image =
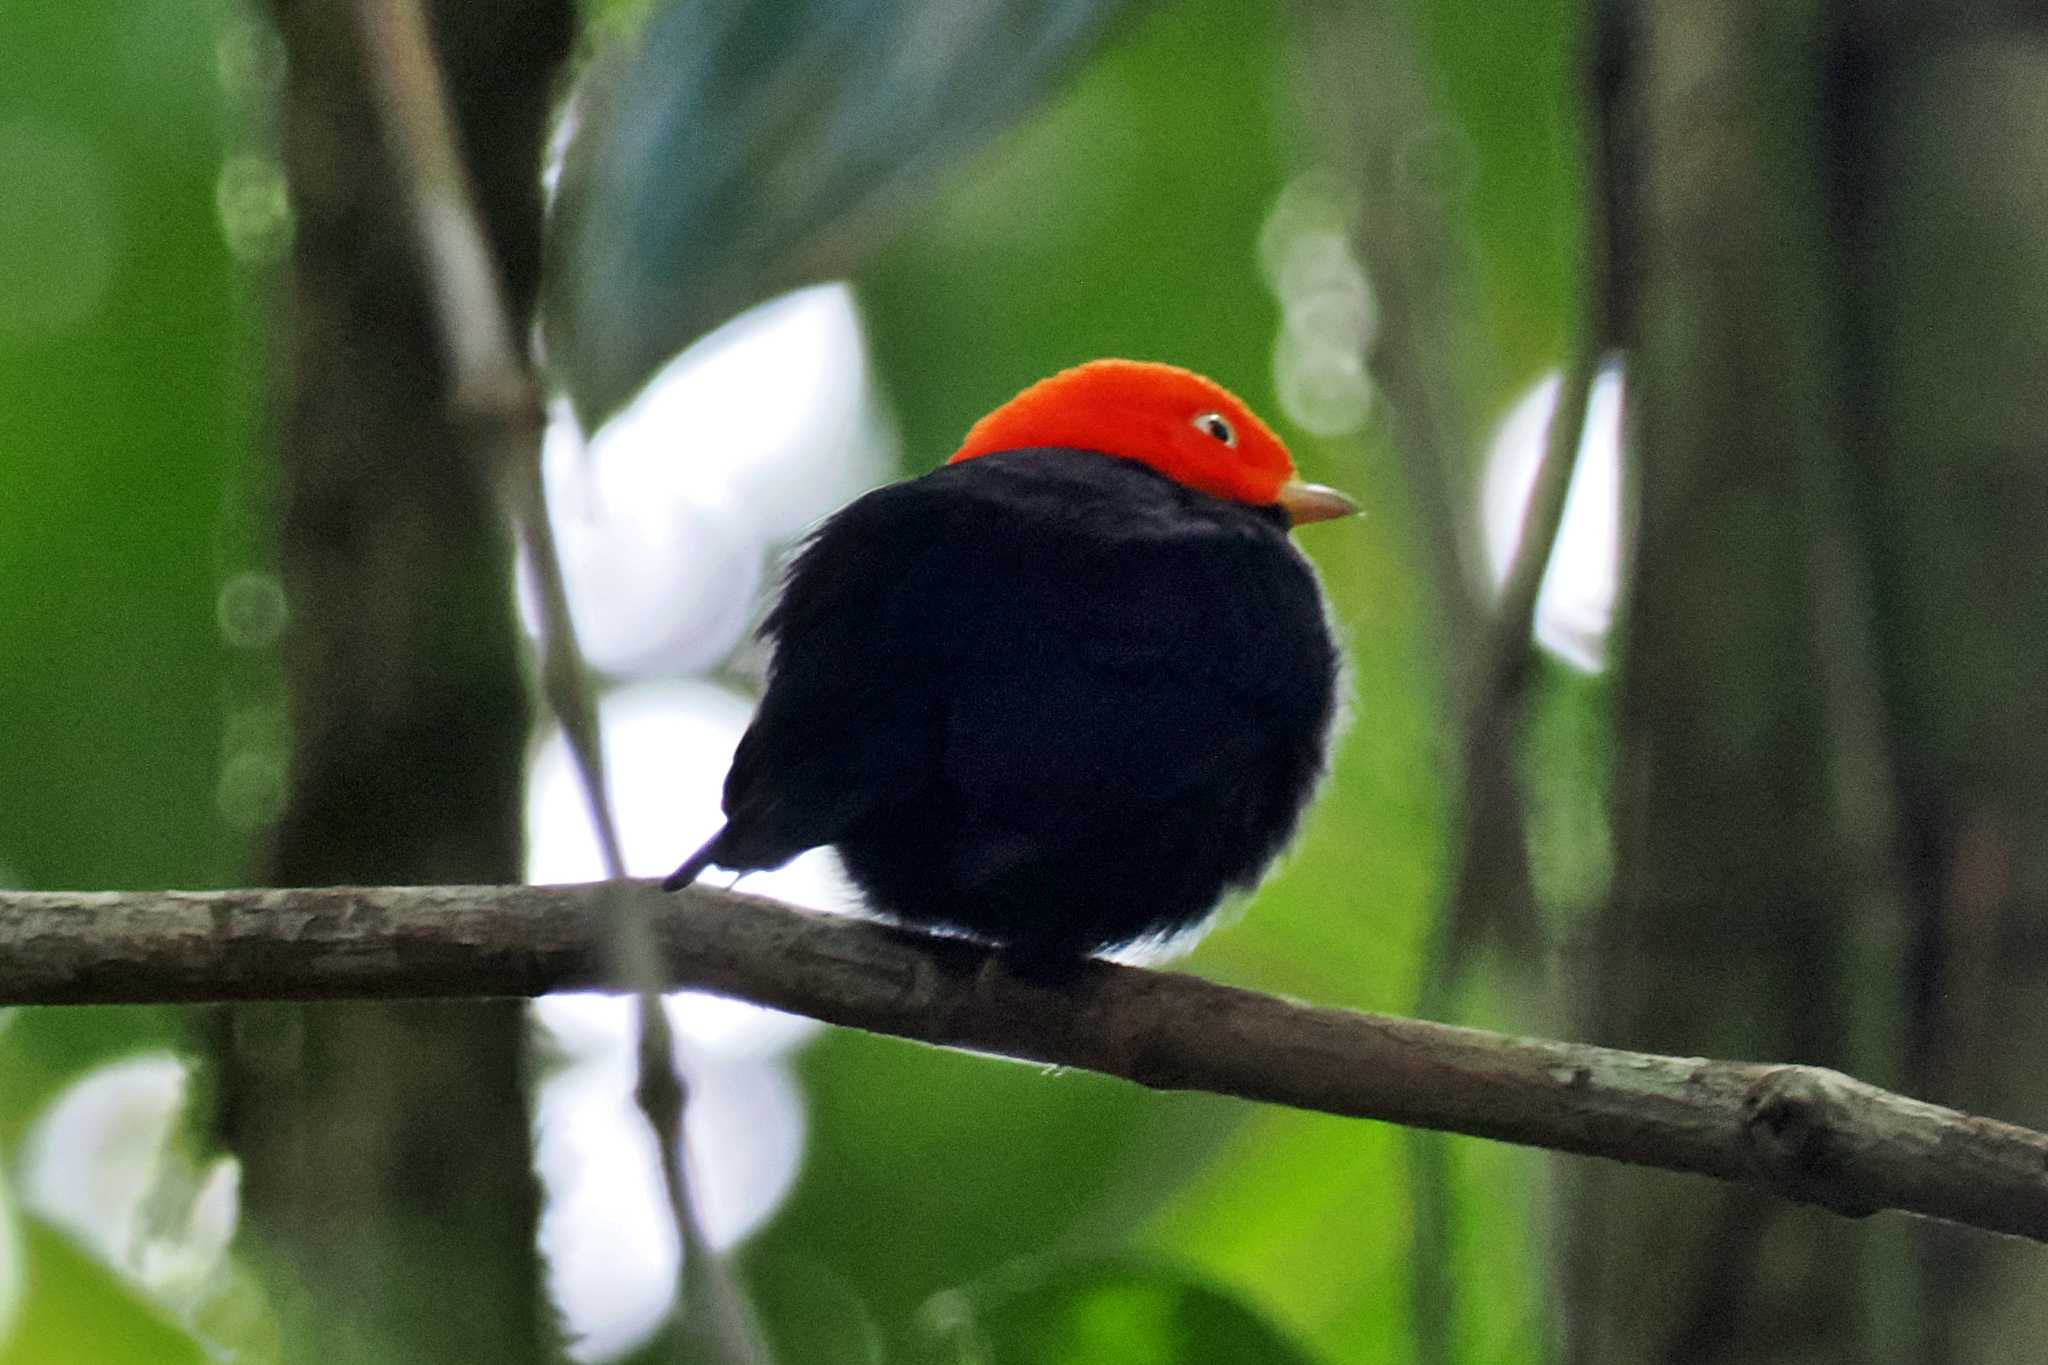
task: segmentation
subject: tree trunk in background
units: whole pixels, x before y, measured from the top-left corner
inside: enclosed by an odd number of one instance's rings
[[[1615,898],[1584,949],[1590,978],[1574,987],[1586,1039],[1671,1052],[1849,1065],[1844,937],[1853,910],[1830,784],[1825,660],[1808,554],[1813,515],[1804,466],[1839,459],[1826,293],[1833,271],[1816,124],[1822,70],[1809,51],[1823,6],[1810,0],[1700,5],[1691,0],[1657,0],[1640,8],[1626,100],[1636,119],[1637,179],[1621,246],[1637,306],[1631,375],[1636,524],[1618,725]],[[1856,1288],[1870,1271],[1856,1227],[1752,1191],[1593,1163],[1567,1170],[1566,1340],[1571,1361],[1867,1359]]]
[[[521,774],[528,719],[505,538],[494,499],[445,414],[446,389],[408,214],[365,85],[353,5],[340,0],[280,0],[275,9],[291,65],[283,116],[297,227],[273,409],[278,440],[281,568],[292,614],[286,659],[295,737],[291,786],[263,877],[279,885],[516,881],[521,872]],[[223,1047],[221,1130],[244,1164],[245,1233],[273,1287],[290,1361],[523,1362],[547,1355],[535,1246],[536,1204],[525,1099],[524,1006],[506,1003],[238,1007]],[[573,33],[566,0],[443,0],[432,15],[488,227],[523,317],[535,296],[541,214],[537,179],[553,83]]]
[[[1573,993],[1587,1039],[1662,1051],[1826,1063],[1938,1100],[2037,1127],[2048,1122],[2048,1000],[2032,917],[2048,888],[2048,301],[2048,39],[1950,6],[1864,5],[1858,0],[1651,1],[1630,7],[1622,98],[1634,160],[1618,239],[1634,311],[1630,376],[1636,545],[1621,678],[1616,896],[1580,951]],[[2033,1358],[2048,1338],[2040,1257],[1990,1237],[1890,1218],[1854,1223],[1737,1188],[1575,1162],[1563,1170],[1563,1332],[1570,1361],[1992,1361]]]
[[[1865,547],[1880,586],[1881,657],[1896,744],[1897,804],[1915,937],[1904,981],[1909,1009],[1905,1084],[1919,1095],[2035,1127],[2048,1127],[2048,962],[2041,951],[2048,896],[2048,16],[2038,7],[1970,2],[1883,7],[1860,0],[1870,10],[1915,12],[1865,36],[1855,114],[1861,150],[1854,190],[1860,389],[1853,394]],[[1934,1226],[1915,1226],[1912,1240],[1921,1292],[1914,1360],[1994,1363],[2048,1355],[2048,1266],[2027,1248]]]

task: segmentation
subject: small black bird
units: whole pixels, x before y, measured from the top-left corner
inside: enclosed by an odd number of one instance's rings
[[[1104,359],[1038,383],[976,425],[946,467],[863,496],[824,522],[797,555],[761,634],[775,644],[765,697],[738,747],[724,787],[725,826],[664,883],[674,891],[714,865],[741,870],[772,869],[812,846],[836,845],[851,878],[877,910],[902,923],[979,937],[1026,961],[1051,965],[1198,926],[1228,892],[1252,886],[1289,839],[1326,766],[1340,667],[1315,574],[1287,537],[1288,527],[1355,511],[1341,494],[1299,481],[1283,444],[1235,396],[1209,380],[1172,366]]]

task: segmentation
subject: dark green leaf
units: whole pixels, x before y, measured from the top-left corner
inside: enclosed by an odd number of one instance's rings
[[[846,273],[948,168],[1035,104],[1055,78],[1101,34],[1120,0],[961,0],[939,7],[916,0],[792,0],[788,3],[677,3],[654,12],[633,42],[601,52],[581,82],[551,225],[544,320],[549,354],[585,423],[594,427],[630,398],[663,363],[722,320],[784,288]]]
[[[1313,1359],[1247,1305],[1169,1264],[1127,1260],[1096,1260],[1021,1269],[975,1286],[936,1295],[926,1306],[915,1327],[912,1358],[924,1365],[1167,1365],[1308,1365]]]
[[[1043,1252],[1069,1239],[1136,1224],[1171,1187],[1177,1167],[1198,1162],[1231,1124],[1232,1107],[1204,1096],[1157,1096],[1085,1072],[1059,1072],[840,1030],[818,1040],[798,1062],[811,1104],[809,1145],[801,1181],[784,1208],[753,1244],[752,1255],[771,1261],[814,1260],[830,1268],[883,1322],[899,1322],[937,1289],[992,1273],[1018,1256]]]
[[[777,1360],[812,1365],[883,1365],[886,1358],[882,1331],[848,1281],[814,1260],[791,1257],[749,1257],[746,1262],[746,1285]]]

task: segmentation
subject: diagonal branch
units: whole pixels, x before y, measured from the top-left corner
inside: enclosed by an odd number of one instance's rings
[[[357,0],[384,127],[412,205],[417,242],[435,297],[435,314],[450,375],[453,413],[470,430],[471,454],[497,482],[540,599],[542,689],[567,738],[609,876],[624,879],[624,859],[608,799],[595,705],[576,639],[543,492],[539,451],[543,420],[538,386],[526,362],[460,150],[450,105],[421,0]],[[758,1364],[770,1358],[744,1297],[707,1241],[689,1191],[683,1120],[686,1092],[667,1015],[658,993],[658,969],[645,923],[621,894],[598,907],[610,929],[610,973],[637,996],[638,1047],[636,1099],[656,1138],[671,1215],[683,1253],[679,1289],[682,1337],[720,1360]]]
[[[602,917],[607,895],[629,895],[647,915],[671,985],[716,992],[874,1032],[1100,1072],[1161,1089],[1198,1089],[1346,1116],[1365,1117],[1744,1182],[1855,1217],[1891,1208],[2048,1242],[2048,1135],[1909,1099],[1827,1069],[1659,1056],[1311,1006],[1179,974],[1092,963],[1063,985],[1017,976],[981,947],[791,908],[760,898],[700,887],[671,898],[646,882],[555,887],[348,888],[197,893],[0,893],[0,1004],[514,995],[606,985]]]

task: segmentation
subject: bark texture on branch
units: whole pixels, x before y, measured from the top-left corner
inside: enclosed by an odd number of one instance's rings
[[[2048,1136],[1896,1095],[1827,1069],[1653,1055],[1305,1005],[1189,976],[1094,962],[1063,984],[1017,976],[982,948],[701,887],[671,899],[646,882],[624,891],[645,899],[671,981],[874,1032],[1100,1072],[1161,1089],[1199,1089],[1352,1117],[1372,1118],[1746,1182],[1854,1217],[1893,1208],[2048,1242]],[[519,996],[601,984],[603,886],[350,888],[183,893],[0,893],[0,1004],[286,999]]]

